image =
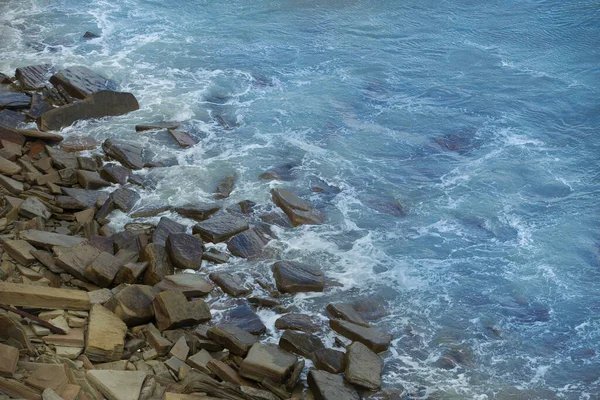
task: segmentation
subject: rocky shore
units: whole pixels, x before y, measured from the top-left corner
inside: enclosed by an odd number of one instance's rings
[[[214,191],[215,203],[136,210],[144,181],[135,171],[159,166],[144,162],[144,150],[136,140],[136,132],[165,129],[182,148],[195,145],[195,140],[175,123],[160,121],[132,127],[132,138],[108,139],[101,143],[90,137],[64,137],[54,132],[83,119],[118,116],[140,108],[134,94],[114,91],[116,85],[85,67],[57,68],[48,64],[17,68],[14,78],[0,74],[0,228],[2,247],[0,270],[0,397],[34,400],[138,400],[159,399],[172,400],[233,399],[256,400],[299,399],[402,399],[407,394],[382,388],[382,352],[387,351],[393,337],[377,328],[376,306],[365,299],[364,303],[330,303],[323,312],[329,317],[329,326],[321,326],[313,316],[289,311],[282,301],[300,292],[323,292],[335,285],[318,266],[273,257],[271,281],[257,280],[254,284],[270,295],[253,296],[254,287],[233,274],[214,267],[236,257],[269,259],[268,242],[277,238],[270,228],[273,223],[291,229],[302,224],[322,224],[326,217],[291,191],[281,188],[271,190],[272,201],[282,213],[255,216],[253,201],[246,200],[224,209],[219,201],[228,197],[236,185],[236,175],[226,177]],[[274,324],[280,337],[277,345],[256,313],[262,307],[281,314]],[[120,233],[112,230],[109,217],[116,209],[134,218]],[[191,222],[187,226],[163,216],[156,225],[134,220],[167,212],[174,212]],[[216,300],[226,296],[240,300],[215,319],[211,307]],[[335,333],[337,348],[326,348],[321,336],[329,331]],[[262,179],[279,179],[280,173],[274,170],[263,173]],[[36,121],[38,129],[18,129],[25,121]],[[228,251],[219,251],[212,245],[225,242]],[[95,156],[82,156],[81,151],[91,151]]]

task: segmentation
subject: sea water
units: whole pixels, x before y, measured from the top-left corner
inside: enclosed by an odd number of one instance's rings
[[[384,388],[406,390],[411,398],[458,399],[597,399],[600,391],[600,4],[593,0],[454,1],[264,0],[249,1],[151,0],[1,0],[0,5],[0,71],[12,75],[17,67],[45,62],[60,66],[84,65],[115,81],[120,90],[134,92],[142,108],[135,113],[99,121],[86,121],[64,129],[61,134],[130,139],[143,143],[149,158],[166,166],[142,171],[146,184],[140,206],[211,201],[213,189],[224,176],[236,173],[239,181],[226,205],[247,199],[257,202],[260,213],[273,211],[269,190],[278,186],[292,189],[327,215],[326,225],[275,229],[278,237],[267,246],[277,258],[318,264],[329,278],[344,285],[318,294],[303,294],[283,301],[287,307],[316,314],[325,323],[324,307],[331,302],[373,299],[389,313],[372,323],[395,337],[384,357]],[[162,119],[178,121],[200,143],[186,150],[179,149],[164,132],[135,133],[133,125]],[[211,270],[235,270],[252,282],[258,277],[269,281],[271,260],[235,260]],[[267,181],[257,178],[267,169],[284,166],[286,181]],[[275,343],[280,333],[272,326],[277,314],[261,309],[260,315]],[[130,220],[125,214],[113,214],[113,224],[118,228]],[[332,346],[334,336],[325,329],[321,339]],[[101,35],[94,40],[81,39],[87,30]],[[311,191],[318,184],[325,192]]]

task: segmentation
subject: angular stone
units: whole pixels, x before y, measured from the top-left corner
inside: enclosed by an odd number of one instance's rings
[[[234,255],[243,258],[250,258],[258,256],[263,252],[266,243],[262,236],[257,233],[255,229],[249,229],[234,236],[228,241],[227,246],[228,250]]]
[[[85,239],[80,237],[65,235],[49,232],[34,230],[21,231],[20,235],[21,239],[25,240],[37,247],[51,248],[55,246],[68,247],[72,247],[85,241]]]
[[[26,138],[22,135],[17,132],[13,129],[0,125],[0,138],[3,142],[3,147],[5,148],[11,145],[8,143],[11,143],[19,146],[19,152],[18,150],[19,156],[21,151],[20,147],[24,145]]]
[[[40,139],[45,142],[60,141],[64,140],[64,137],[61,135],[52,133],[44,132],[34,129],[17,129],[17,132],[28,138],[36,139]]]
[[[148,342],[157,352],[160,357],[165,356],[173,345],[173,343],[162,336],[155,326],[151,322],[143,332],[145,337]]]
[[[110,182],[107,181],[101,178],[99,173],[95,171],[77,170],[76,172],[77,180],[80,186],[85,189],[90,189],[94,190],[110,186]]]
[[[108,301],[103,305],[109,310],[116,314],[121,320],[130,327],[144,324],[150,322],[154,319],[154,311],[152,304],[155,294],[150,286],[133,284],[124,288],[117,293]]]
[[[85,354],[92,362],[105,362],[116,361],[120,359],[123,353],[125,335],[127,331],[127,326],[119,317],[99,304],[94,304],[91,309],[86,339]]]
[[[392,339],[392,335],[381,332],[373,328],[370,328],[354,324],[350,322],[341,320],[331,319],[329,322],[330,327],[335,331],[351,340],[360,342],[367,346],[368,348],[377,353],[387,350]]]
[[[243,304],[228,311],[223,314],[222,323],[231,324],[236,326],[254,335],[259,335],[266,332],[266,328],[256,313],[255,313],[245,304]]]
[[[276,383],[282,383],[288,378],[292,371],[294,366],[298,360],[296,356],[287,352],[272,344],[255,343],[250,349],[247,356],[243,361],[240,367],[240,376],[261,382],[266,378]]]
[[[214,248],[210,248],[203,252],[203,256],[202,257],[203,259],[212,263],[219,264],[227,263],[230,257],[230,255],[225,252],[220,251]]]
[[[18,68],[16,69],[15,76],[18,80],[23,90],[39,90],[48,85],[48,80],[56,68],[49,64],[42,64],[40,65],[29,66]]]
[[[46,365],[42,365],[33,372],[25,381],[26,384],[38,390],[43,391],[48,388],[49,388],[58,393],[63,393],[69,383],[69,380],[64,365],[54,365],[50,364]]]
[[[123,185],[127,183],[130,176],[132,172],[129,168],[116,164],[107,164],[102,167],[100,172],[100,176],[104,179],[110,182]]]
[[[79,101],[56,108],[45,113],[37,120],[38,128],[43,131],[54,130],[58,130],[64,127],[71,125],[78,120],[122,115],[140,108],[136,99],[131,93],[127,93],[107,91],[100,91],[87,95],[84,100]]]
[[[324,278],[323,274],[318,268],[302,263],[291,261],[280,261],[273,264],[273,273],[277,288],[281,292],[285,293],[308,292],[322,292],[324,288]]]
[[[15,161],[19,156],[20,158],[22,154],[21,149],[21,145],[12,142],[7,140],[2,139],[2,132],[4,128],[0,124],[0,144],[2,148],[0,150],[0,155],[11,161]],[[20,136],[25,140],[25,139],[21,134]]]
[[[347,349],[346,360],[345,379],[352,384],[371,390],[375,390],[381,387],[381,374],[383,366],[383,362],[381,358],[362,343],[358,342],[353,342]]]
[[[181,360],[176,357],[173,356],[163,363],[165,364],[164,365],[176,375],[179,375],[180,372],[185,371],[186,374],[191,368]],[[181,377],[178,379],[182,379]]]
[[[185,226],[181,225],[182,233],[169,233],[166,242],[166,251],[175,267],[182,269],[186,269],[199,270],[202,262],[203,249],[202,251],[203,244],[202,240],[191,235],[183,233]],[[153,237],[153,242],[156,242],[156,233],[161,227],[160,221]],[[161,222],[166,218],[162,217]]]
[[[16,128],[19,124],[24,123],[26,119],[25,115],[19,112],[11,110],[7,109],[0,111],[0,125],[1,125],[7,128]]]
[[[100,91],[115,89],[115,84],[86,67],[82,66],[73,66],[61,70],[50,78],[49,81],[56,87],[61,87],[71,96],[79,99],[83,99],[89,94]]]
[[[208,362],[207,366],[211,372],[224,382],[227,382],[236,385],[249,386],[249,382],[245,380],[232,368],[230,366],[219,360],[213,359]]]
[[[178,131],[171,129],[168,130],[168,131],[172,138],[177,142],[180,147],[185,147],[183,148],[194,146],[198,142],[190,136],[187,132],[182,131]]]
[[[198,370],[204,373],[209,374],[211,373],[207,366],[208,362],[213,359],[213,358],[207,350],[202,349],[192,356],[188,357],[186,361],[189,365]]]
[[[221,214],[223,215],[218,215],[197,224],[193,227],[193,234],[200,234],[203,240],[214,243],[218,243],[226,240],[235,235],[248,229],[249,229],[249,225],[244,219],[228,214]]]
[[[186,326],[195,325],[211,319],[211,314],[207,304],[201,299],[188,302],[186,298],[181,292],[175,291],[167,291],[157,294],[153,302],[153,306],[157,323],[158,330],[173,329]]]
[[[115,278],[113,282],[116,286],[123,283],[129,284],[133,284],[137,282],[145,271],[148,265],[148,262],[131,262],[126,264],[120,269]]]
[[[316,225],[324,223],[324,219],[320,212],[316,210],[293,193],[285,189],[271,189],[272,198],[273,202],[283,210],[290,220],[293,226],[296,226],[304,224],[314,224]]]
[[[189,347],[186,342],[184,336],[181,336],[173,346],[170,350],[168,354],[177,358],[180,360],[185,362],[189,353]]]
[[[118,258],[111,254],[103,251],[98,256],[92,263],[87,266],[84,272],[84,276],[88,281],[92,282],[101,287],[109,287],[113,281],[122,264]]]
[[[251,290],[243,286],[242,282],[235,276],[231,274],[223,272],[216,272],[209,275],[210,279],[218,285],[223,291],[231,296],[236,297],[248,294],[252,291]]]
[[[219,184],[215,190],[214,195],[216,199],[224,199],[228,197],[232,192],[236,182],[237,178],[237,174],[233,174],[225,177]]]
[[[69,273],[79,279],[85,280],[85,273],[88,266],[100,255],[101,251],[95,247],[86,242],[83,242],[62,253],[59,257],[56,258],[56,265]]]
[[[156,228],[152,237],[152,242],[158,244],[162,246],[166,246],[166,241],[170,234],[177,233],[183,233],[186,229],[185,225],[180,224],[166,217],[162,217],[159,222]]]
[[[111,297],[112,299],[113,293],[108,289],[104,288],[102,289],[94,290],[89,292],[88,294],[90,303],[93,304],[105,304]]]
[[[78,156],[77,159],[79,164],[79,168],[83,170],[97,172],[98,170],[98,163],[96,159],[90,157]]]
[[[140,395],[141,389],[147,374],[142,371],[94,370],[88,370],[86,374],[87,379],[109,400],[138,400]]]
[[[46,146],[45,149],[51,158],[54,165],[57,169],[61,169],[70,168],[77,169],[79,166],[76,156],[70,153],[68,153],[50,146]]]
[[[200,203],[196,204],[176,207],[173,210],[182,216],[188,218],[198,221],[203,221],[207,219],[222,208],[217,204]]]
[[[24,188],[23,183],[3,175],[0,175],[0,187],[4,188],[6,190],[10,193],[14,195],[19,195],[23,192]]]
[[[251,346],[255,344],[258,340],[255,336],[241,329],[234,325],[228,324],[219,324],[208,329],[207,336],[212,340],[230,350],[232,354],[244,357],[248,352]]]
[[[3,243],[3,249],[14,259],[20,264],[26,266],[36,261],[36,259],[31,253],[37,249],[30,245],[27,241],[23,240],[10,240]]]
[[[19,209],[19,214],[24,217],[30,219],[40,217],[46,220],[50,219],[52,215],[45,205],[39,199],[35,197],[28,197],[22,204]]]
[[[283,330],[288,329],[302,331],[310,333],[316,332],[320,330],[317,324],[315,319],[309,315],[305,314],[299,314],[291,313],[283,316],[279,318],[275,321],[275,328]]]
[[[19,360],[19,351],[17,348],[0,343],[0,377],[13,377],[16,370],[17,364]]]
[[[143,279],[144,284],[152,286],[160,282],[166,275],[173,275],[174,271],[174,268],[168,256],[164,247],[154,243],[149,243],[144,249],[139,260],[148,262],[148,266],[144,274]]]
[[[75,188],[62,188],[64,194],[73,198],[79,204],[83,205],[83,209],[93,207],[95,207],[100,199],[106,199],[106,193],[100,191],[94,190],[90,190]],[[64,206],[58,206],[64,208],[69,208]]]
[[[142,147],[134,143],[121,140],[111,139],[106,139],[102,145],[103,149],[107,155],[115,159],[128,168],[135,170],[141,170],[144,166],[144,162],[142,156]]]
[[[110,198],[114,204],[115,207],[126,213],[130,212],[140,198],[140,195],[136,192],[130,189],[126,188],[118,188],[110,194]]]
[[[337,350],[326,348],[322,348],[315,351],[312,358],[316,368],[322,370],[335,374],[343,372],[345,365],[344,361],[345,353]]]
[[[29,107],[32,98],[23,93],[13,92],[5,90],[0,90],[0,108],[11,109],[20,109]]]
[[[176,129],[179,127],[179,123],[174,121],[156,121],[158,122],[154,122],[146,124],[140,124],[135,126],[135,128],[136,132],[140,132],[149,130],[172,129]]]
[[[353,307],[351,304],[345,303],[331,303],[325,308],[333,318],[338,319],[342,319],[355,324],[367,327],[369,327],[369,325]]]
[[[32,94],[32,99],[30,108],[27,114],[30,118],[35,120],[39,117],[44,113],[52,109],[53,107],[49,100],[42,94],[37,92]]]
[[[313,353],[317,350],[325,347],[321,340],[316,336],[312,334],[288,330],[286,330],[281,337],[279,343],[280,347],[288,351],[302,356],[309,359],[312,359]]]
[[[87,150],[94,150],[101,144],[98,140],[90,136],[70,136],[63,141],[60,145],[61,150],[68,152],[75,152]]]
[[[174,275],[165,276],[162,281],[155,285],[154,289],[162,291],[172,290],[179,291],[184,294],[187,298],[191,298],[204,296],[211,292],[214,288],[214,285],[199,275],[183,273]]]
[[[346,383],[341,375],[332,374],[327,372],[313,369],[308,374],[307,380],[309,388],[316,400],[361,400],[356,390],[350,385]]]
[[[11,175],[18,174],[21,170],[22,169],[20,166],[5,158],[0,156],[0,173],[2,174]]]

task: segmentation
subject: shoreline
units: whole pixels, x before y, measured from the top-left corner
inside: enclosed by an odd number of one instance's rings
[[[98,118],[123,114],[140,108],[133,94],[114,92],[107,80],[83,66],[60,70],[54,66],[36,66],[17,69],[15,83],[5,84],[17,90],[6,114],[15,122],[24,109],[36,121],[41,131],[0,127],[2,143],[0,184],[4,192],[4,218],[3,253],[1,302],[29,313],[29,318],[6,321],[20,331],[20,325],[30,328],[19,337],[23,349],[0,344],[12,367],[0,382],[0,392],[34,399],[51,397],[48,387],[67,400],[125,396],[121,389],[130,388],[127,399],[194,399],[190,392],[231,399],[340,398],[402,398],[405,394],[391,390],[380,391],[383,362],[379,354],[387,350],[393,337],[376,329],[378,318],[386,312],[367,299],[361,308],[348,303],[328,304],[329,327],[323,327],[313,316],[288,312],[278,299],[304,292],[321,292],[339,284],[328,279],[319,267],[281,259],[269,253],[268,242],[276,239],[270,224],[288,227],[324,224],[325,215],[285,188],[271,189],[271,200],[281,213],[252,217],[254,202],[246,200],[224,209],[218,204],[234,190],[238,176],[228,174],[214,190],[215,204],[198,203],[168,209],[196,223],[192,228],[162,216],[158,225],[130,222],[121,233],[111,230],[109,215],[117,209],[137,219],[162,214],[166,209],[134,210],[140,196],[135,189],[144,183],[134,171],[161,166],[144,162],[142,146],[128,140],[108,139],[101,144],[90,138],[66,139],[52,132],[83,118]],[[273,260],[270,282],[254,282],[271,296],[252,296],[253,290],[233,274],[211,270],[211,265],[225,263],[232,258]],[[37,361],[49,357],[61,364],[68,383],[63,387],[41,386],[50,372],[19,361],[22,350]],[[195,140],[175,123],[163,121],[132,127],[132,133],[165,129],[182,149],[195,145]],[[264,343],[266,328],[255,312],[259,308],[269,309],[280,315],[274,326],[282,332],[278,345]],[[215,325],[209,305],[224,297],[243,303],[226,310]],[[337,349],[327,348],[316,333],[335,332]],[[31,321],[37,311],[37,317],[69,332],[62,335]],[[77,156],[78,151],[102,149],[103,156]],[[261,179],[282,179],[276,168],[261,175]],[[203,244],[227,244],[227,253]],[[115,374],[124,379],[121,385],[112,385]],[[206,272],[206,278],[186,270]],[[315,366],[309,373],[306,361]],[[117,186],[110,194],[103,189]],[[16,383],[20,376],[26,385]]]

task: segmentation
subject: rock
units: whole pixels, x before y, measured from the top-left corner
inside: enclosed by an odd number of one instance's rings
[[[11,110],[6,109],[1,111],[0,112],[0,125],[1,125],[7,128],[16,128],[20,124],[25,122],[26,116],[22,113]]]
[[[16,69],[15,76],[18,80],[23,90],[39,90],[48,85],[48,80],[55,70],[53,66],[49,64],[44,64],[40,65],[28,66]]]
[[[266,332],[266,328],[256,313],[253,312],[245,303],[239,306],[225,312],[221,322],[234,325],[254,335],[259,335]]]
[[[13,92],[5,90],[0,90],[0,108],[11,109],[18,109],[25,108],[29,107],[32,98],[23,93]]]
[[[52,215],[50,211],[46,207],[38,198],[34,197],[28,197],[22,204],[19,209],[19,214],[24,217],[30,219],[40,217],[46,220],[50,219]]]
[[[256,205],[256,203],[252,201],[248,200],[243,200],[227,208],[227,210],[234,213],[238,213],[246,215],[250,215],[253,211],[253,209]]]
[[[184,373],[190,372],[188,371],[192,369],[189,366],[179,359],[175,357],[171,357],[166,361],[164,363],[165,366],[175,374],[175,376],[178,376],[181,371],[185,371]],[[181,379],[183,378],[178,378]]]
[[[162,217],[159,222],[156,228],[152,237],[152,242],[158,244],[162,246],[166,246],[166,241],[170,234],[177,233],[182,233],[186,231],[186,226],[178,223],[166,217]]]
[[[369,327],[369,325],[360,315],[353,307],[351,304],[343,303],[330,303],[326,308],[329,313],[333,318],[338,319],[342,319],[361,326]]]
[[[336,374],[342,372],[345,368],[345,353],[337,350],[326,348],[322,348],[314,351],[312,358],[316,368],[320,370],[324,370],[330,373]]]
[[[96,159],[90,157],[78,156],[77,159],[79,164],[79,168],[83,170],[97,172],[98,170],[98,163]]]
[[[259,179],[268,180],[272,180],[291,181],[295,179],[294,172],[293,174],[293,169],[298,166],[296,163],[284,163],[286,164],[279,165],[273,168],[266,171],[259,176]]]
[[[31,105],[29,110],[27,114],[30,118],[35,120],[45,113],[53,108],[51,101],[44,95],[36,92],[32,94]]]
[[[104,91],[111,91],[115,89],[115,85],[105,78],[86,67],[82,66],[73,66],[61,70],[50,78],[50,82],[56,87],[60,87],[74,98],[83,99],[88,95],[95,92]]]
[[[207,365],[209,361],[213,359],[213,358],[207,350],[202,349],[192,356],[188,358],[186,362],[191,366],[196,369],[206,374],[210,374],[211,372]]]
[[[167,130],[172,137],[176,142],[177,142],[180,147],[185,147],[183,148],[194,146],[198,142],[190,136],[187,132],[182,131],[178,131],[171,129]]]
[[[203,252],[202,248],[203,244],[202,240],[186,233],[171,233],[166,240],[166,251],[175,267],[182,269],[186,269],[199,270],[201,266]],[[185,229],[183,225],[180,226]]]
[[[157,122],[153,122],[148,124],[144,124],[136,125],[135,128],[136,132],[140,132],[148,130],[152,130],[169,129],[169,130],[176,129],[180,126],[178,122],[170,121],[159,121]]]
[[[285,350],[302,356],[309,359],[312,359],[313,353],[317,350],[325,347],[321,340],[316,336],[312,334],[287,330],[285,330],[279,341],[279,346]]]
[[[114,295],[114,296],[103,305],[119,317],[127,326],[131,327],[141,325],[150,322],[154,319],[154,311],[152,307],[152,303],[155,297],[155,294],[150,286],[133,284],[133,285],[127,286]]]
[[[130,212],[141,197],[137,192],[127,188],[118,188],[110,194],[110,199],[113,203],[116,208],[126,213]]]
[[[297,262],[291,261],[280,261],[273,264],[273,273],[277,288],[281,292],[286,293],[309,292],[322,292],[324,288],[324,278],[323,274],[318,268]]]
[[[343,377],[341,375],[337,375],[326,372],[313,369],[308,374],[307,380],[309,388],[316,400],[361,400],[356,390],[344,381]]]
[[[50,388],[47,388],[43,390],[42,395],[42,400],[62,400],[64,399],[55,392],[55,391]]]
[[[131,169],[115,164],[105,164],[100,171],[100,176],[104,179],[112,183],[123,185],[127,183],[130,176],[132,172]]]
[[[20,232],[20,238],[27,241],[35,246],[40,247],[51,248],[55,246],[68,247],[72,247],[85,241],[85,239],[80,237],[59,234],[55,233],[36,230],[27,230]]]
[[[214,289],[214,285],[199,275],[183,273],[175,275],[165,276],[162,281],[155,285],[154,288],[161,291],[172,290],[180,291],[182,293],[188,298],[200,297],[209,294]]]
[[[14,129],[8,128],[0,125],[0,139],[2,142],[2,146],[5,150],[11,150],[8,152],[16,154],[17,156],[21,156],[21,148],[24,144],[26,140],[24,136],[20,134]],[[11,157],[4,155],[7,159]],[[10,145],[10,149],[6,148]]]
[[[273,202],[283,210],[290,220],[293,226],[308,224],[318,225],[323,223],[324,219],[320,212],[319,212],[307,203],[291,192],[285,189],[271,189],[272,198]]]
[[[242,282],[235,276],[231,274],[223,272],[216,272],[209,275],[210,279],[218,285],[223,291],[231,296],[236,297],[249,294],[252,290],[243,286]]]
[[[291,313],[283,316],[279,318],[275,321],[275,327],[278,329],[284,330],[288,329],[302,331],[310,333],[317,332],[320,330],[314,318],[309,315],[305,314],[299,314]]]
[[[101,145],[107,155],[115,159],[128,168],[135,170],[141,170],[144,166],[144,162],[142,156],[142,147],[135,143],[123,141],[124,140],[108,139]]]
[[[354,341],[357,341],[365,345],[373,351],[377,353],[387,350],[392,339],[391,335],[379,331],[373,328],[365,327],[341,320],[332,319],[328,322],[331,328],[338,333]]]
[[[32,246],[25,240],[10,240],[3,243],[3,247],[4,251],[20,264],[26,266],[31,264],[37,260],[31,253],[37,249]]]
[[[64,127],[72,125],[76,121],[84,119],[101,118],[108,116],[119,116],[140,108],[136,99],[131,93],[127,93],[107,91],[100,91],[88,95],[82,100],[53,109],[45,113],[37,119],[38,128],[43,131],[54,130],[58,130]]]
[[[94,190],[110,186],[110,182],[106,181],[107,180],[102,179],[99,173],[95,171],[77,170],[76,172],[77,180],[80,186],[85,189],[90,189]]]
[[[95,150],[100,143],[98,140],[90,136],[70,136],[62,142],[60,146],[61,150],[68,152],[75,152],[87,150]]]
[[[88,266],[100,255],[101,251],[87,242],[82,242],[59,255],[56,259],[56,265],[72,275],[79,279],[86,280],[84,275]]]
[[[141,371],[126,371],[104,370],[88,370],[86,374],[87,379],[109,400],[138,400],[142,386],[147,374]]]
[[[0,175],[0,186],[10,193],[17,196],[21,194],[23,192],[24,188],[23,183],[3,175]]]
[[[62,190],[64,194],[73,198],[79,204],[83,205],[83,209],[93,207],[102,199],[106,199],[106,193],[95,190],[90,190],[74,188],[67,188],[63,187]],[[66,207],[60,206],[62,208]]]
[[[2,174],[11,175],[18,174],[21,170],[22,169],[20,166],[5,158],[0,156],[0,173]]]
[[[233,174],[225,177],[219,184],[215,190],[214,195],[216,199],[224,199],[228,197],[233,190],[235,183],[237,179],[237,174]]]
[[[160,357],[165,356],[173,345],[173,343],[162,336],[155,326],[151,323],[146,326],[143,332],[146,339],[149,343],[157,352]]]
[[[88,294],[89,298],[89,302],[92,304],[105,304],[111,297],[112,299],[113,293],[108,289],[104,288],[102,289],[94,290],[89,292]]]
[[[126,264],[120,269],[115,278],[114,283],[116,286],[122,283],[131,284],[136,283],[145,271],[148,265],[148,262],[131,262]]]
[[[170,261],[164,247],[154,243],[149,243],[144,249],[139,260],[148,262],[148,265],[144,274],[143,279],[144,284],[152,286],[160,282],[166,275],[173,275],[174,271],[174,267]]]
[[[234,325],[228,324],[219,324],[208,329],[207,336],[212,340],[230,350],[231,353],[238,356],[243,357],[247,354],[251,346],[257,343],[258,339],[253,335],[241,329]]]
[[[162,331],[168,329],[173,329],[186,326],[194,325],[211,319],[211,314],[207,304],[201,299],[188,302],[186,298],[181,292],[175,291],[165,291],[156,295],[153,304],[158,329]]]
[[[85,354],[92,362],[105,362],[116,361],[120,359],[123,353],[125,335],[127,331],[127,326],[119,317],[99,304],[94,304],[91,308],[86,338]]]
[[[198,203],[198,204],[183,206],[175,207],[173,210],[182,216],[188,218],[198,221],[203,221],[207,219],[222,208],[218,204]]]
[[[57,142],[64,140],[64,138],[62,135],[45,132],[40,131],[35,129],[16,129],[18,133],[19,133],[28,138],[36,139],[40,139],[46,142],[52,141]]]
[[[98,256],[91,264],[87,266],[84,273],[84,277],[89,281],[92,282],[101,287],[109,287],[112,283],[115,277],[122,265],[119,259],[111,254],[103,251]]]
[[[250,258],[258,256],[263,252],[265,245],[265,241],[261,235],[257,233],[255,229],[249,229],[245,231],[237,234],[228,241],[227,246],[228,250],[234,255],[243,258]]]
[[[237,234],[250,228],[249,225],[244,219],[228,214],[221,214],[223,215],[218,215],[194,225],[193,230],[193,234],[200,234],[203,240],[213,243],[218,243],[224,241]]]
[[[98,38],[101,36],[99,35],[89,31],[86,31],[82,37],[85,39],[93,39]]]
[[[243,361],[240,367],[240,375],[246,378],[261,382],[266,379],[276,383],[283,383],[290,375],[294,366],[298,360],[297,357],[287,352],[272,344],[255,343],[250,349],[247,356]]]
[[[202,257],[203,259],[212,263],[219,264],[227,263],[230,257],[230,255],[217,249],[213,248],[210,248],[203,252],[203,256]]]
[[[381,374],[383,366],[383,362],[380,357],[363,344],[359,342],[353,342],[347,349],[346,360],[345,379],[352,384],[371,390],[375,390],[381,387]]]
[[[181,336],[174,345],[171,349],[168,354],[177,358],[180,360],[185,362],[189,353],[189,347],[187,344],[184,336]]]
[[[19,351],[17,348],[0,343],[0,377],[13,377],[16,370],[17,364],[19,360]]]
[[[38,368],[26,379],[25,383],[30,386],[38,390],[43,391],[48,388],[58,393],[62,394],[69,383],[69,381],[64,365],[55,365],[49,364],[47,365],[43,365]]]

